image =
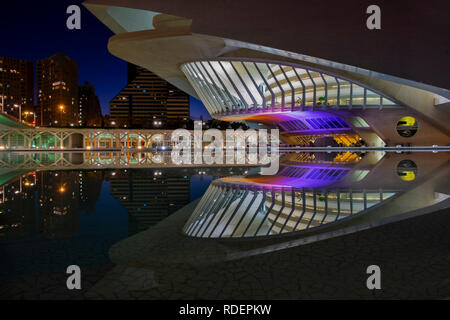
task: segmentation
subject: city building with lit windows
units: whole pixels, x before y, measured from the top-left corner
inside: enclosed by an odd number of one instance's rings
[[[63,53],[57,53],[50,57],[37,61],[36,72],[37,120],[37,126],[75,126],[78,120],[78,64]]]
[[[282,143],[290,145],[313,146],[392,146],[401,145],[424,146],[449,144],[449,100],[448,79],[442,76],[439,66],[445,71],[447,58],[440,51],[442,44],[433,32],[420,39],[414,38],[416,46],[409,43],[405,33],[424,32],[410,29],[391,31],[391,41],[383,46],[381,35],[368,31],[363,24],[358,28],[355,21],[343,18],[348,11],[361,9],[363,22],[364,8],[355,7],[355,2],[332,4],[329,9],[317,16],[318,7],[313,3],[298,5],[295,1],[283,0],[278,6],[284,13],[273,15],[273,6],[258,6],[256,11],[253,1],[245,1],[224,6],[219,3],[202,4],[204,10],[200,10],[193,3],[156,1],[149,2],[138,0],[123,1],[109,0],[88,0],[83,4],[116,34],[109,40],[108,49],[115,56],[150,70],[173,85],[202,101],[213,118],[231,121],[243,121],[255,128],[280,128]],[[423,52],[424,43],[428,43],[434,52]],[[339,25],[339,37],[331,32],[337,32],[333,25]],[[393,47],[390,51],[383,47]],[[432,55],[435,59],[425,58]]]
[[[0,103],[2,111],[18,119],[19,119],[19,112],[33,112],[34,100],[34,78],[33,63],[30,61],[1,56],[0,57]]]
[[[90,127],[101,127],[103,119],[100,104],[98,97],[95,93],[95,87],[86,81],[84,85],[80,85],[78,94],[79,98],[79,102],[77,115],[78,117],[77,126]]]
[[[128,84],[110,101],[110,126],[130,127],[159,128],[166,126],[169,122],[187,121],[189,118],[189,95],[179,89],[158,76],[152,72],[143,68],[129,63],[128,66]]]

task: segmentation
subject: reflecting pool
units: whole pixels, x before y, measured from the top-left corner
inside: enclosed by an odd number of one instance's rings
[[[374,298],[444,298],[450,296],[450,266],[449,157],[447,152],[434,153],[344,152],[295,152],[281,154],[278,174],[270,176],[261,175],[258,167],[203,165],[180,167],[172,164],[168,153],[100,153],[92,152],[70,153],[0,153],[0,277],[2,298],[59,299],[141,298],[158,299],[229,299]],[[374,293],[365,287],[367,265],[380,265],[383,272],[383,290]],[[82,270],[82,291],[69,291],[66,287],[66,267],[77,264]]]

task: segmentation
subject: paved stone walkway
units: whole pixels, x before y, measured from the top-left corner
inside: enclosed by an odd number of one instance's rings
[[[443,299],[450,295],[450,213],[448,208],[437,212],[377,227],[360,232],[287,249],[225,262],[224,257],[237,246],[214,240],[202,240],[185,238],[179,231],[187,216],[180,212],[173,215],[159,225],[120,242],[112,247],[110,255],[116,266],[85,295],[90,299],[381,299]],[[380,266],[382,273],[382,290],[371,291],[366,288],[366,267],[373,264]]]
[[[229,254],[252,247],[251,242],[232,242],[212,240],[191,239],[181,234],[180,230],[196,203],[192,203],[156,226],[113,245],[110,251],[111,264],[90,265],[82,266],[82,291],[69,291],[65,286],[67,275],[63,273],[30,274],[0,278],[0,299],[444,299],[450,297],[450,213],[448,209],[350,234],[286,249],[229,260]],[[366,267],[373,264],[380,265],[382,273],[382,291],[369,291],[366,287]]]
[[[82,274],[82,290],[68,290],[66,286],[66,282],[68,275],[63,272],[53,273],[26,274],[17,276],[6,276],[0,277],[0,299],[27,300],[73,300],[86,299],[86,294],[92,287],[98,281],[109,271],[113,268],[113,264],[99,264],[101,265],[81,266]]]

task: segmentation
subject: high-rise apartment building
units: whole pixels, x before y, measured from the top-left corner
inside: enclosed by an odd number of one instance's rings
[[[38,125],[43,126],[73,126],[78,124],[78,66],[76,62],[61,52],[50,57],[37,61],[36,73],[37,93],[37,107]]]
[[[0,56],[0,104],[3,111],[19,119],[19,112],[33,111],[34,101],[34,82],[33,63],[29,61],[6,57]]]
[[[189,120],[189,95],[180,90],[150,71],[132,64],[128,64],[128,84],[110,101],[110,120],[119,126],[161,127],[166,125],[171,122],[184,121]]]
[[[99,100],[95,93],[95,87],[87,82],[85,84],[79,86],[79,94],[78,92],[79,100],[79,107],[77,111],[78,115],[78,126],[98,127],[102,126],[102,116],[100,104]]]

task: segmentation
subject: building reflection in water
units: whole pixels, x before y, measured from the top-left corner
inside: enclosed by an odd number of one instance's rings
[[[272,236],[297,232],[319,230],[324,227],[350,220],[369,213],[380,207],[395,214],[403,212],[398,207],[396,212],[387,204],[428,179],[432,179],[435,170],[448,161],[447,154],[435,155],[428,157],[424,154],[402,154],[378,152],[368,153],[358,153],[345,152],[337,154],[327,153],[286,153],[280,160],[280,170],[275,176],[267,176],[255,174],[241,177],[226,177],[214,181],[199,202],[183,228],[183,233],[191,237],[210,238],[231,238]],[[445,182],[445,178],[436,186],[422,186],[419,199],[410,199],[408,206],[418,209],[434,203],[434,199],[443,199],[447,197],[445,192],[436,192]],[[416,181],[418,170],[416,163],[410,157],[425,167],[422,176]]]
[[[137,153],[135,158],[127,156],[129,161],[113,170],[101,170],[101,166],[94,165],[99,169],[82,170],[69,166],[67,170],[51,171],[52,165],[57,164],[63,159],[73,159],[74,155],[66,153],[53,157],[46,156],[45,163],[41,162],[40,170],[30,171],[28,167],[24,167],[24,157],[16,156],[7,158],[15,160],[6,163],[4,168],[0,167],[0,176],[3,183],[0,187],[0,238],[7,239],[34,236],[41,236],[47,239],[62,241],[71,239],[80,234],[80,214],[95,215],[97,203],[101,194],[103,182],[108,180],[109,189],[105,189],[128,213],[129,236],[156,224],[190,202],[191,177],[198,175],[211,176],[215,178],[236,174],[244,174],[249,169],[244,167],[227,168],[223,167],[199,168],[176,168],[166,167],[135,169],[126,169],[142,158],[149,158],[141,153]],[[111,156],[103,155],[104,159],[111,159],[115,154]],[[167,155],[160,158],[167,161]],[[89,160],[87,168],[91,168]]]
[[[99,196],[104,174],[102,171],[92,171],[88,172],[82,171],[42,171],[23,174],[2,186],[1,212],[3,222],[1,235],[6,238],[39,235],[48,239],[61,240],[68,240],[79,234],[80,228],[79,218],[80,210],[89,213],[95,211],[95,206]]]
[[[23,237],[31,235],[35,233],[35,203],[36,177],[36,173],[31,173],[20,177],[0,187],[1,196],[0,197],[0,238]],[[15,174],[20,174],[20,172],[16,172]]]
[[[95,212],[101,189],[104,179],[110,179],[110,194],[129,212],[129,234],[133,234],[157,223],[189,202],[190,188],[190,176],[184,175],[180,177],[174,170],[122,170],[108,171],[97,170],[93,171],[43,171],[22,175],[13,181],[2,186],[1,192],[0,209],[2,220],[0,235],[5,238],[31,236],[37,234],[49,239],[58,240],[69,240],[80,233],[80,213],[90,214]]]
[[[311,229],[352,217],[392,197],[396,193],[390,192],[359,190],[344,191],[327,189],[319,191],[312,189],[280,188],[266,188],[248,187],[244,185],[228,185],[220,181],[213,184],[202,199],[184,230],[187,235],[198,237],[250,237],[271,235]],[[208,207],[211,200],[215,205]],[[213,194],[220,194],[219,198]]]
[[[124,170],[120,171],[114,171],[109,174],[109,178],[111,183],[111,188],[110,192],[113,197],[126,208],[129,214],[129,222],[130,234],[144,230],[162,220],[184,206],[189,203],[190,195],[190,177],[186,175],[179,175],[179,172],[172,170]]]

